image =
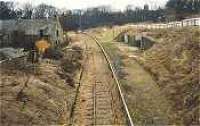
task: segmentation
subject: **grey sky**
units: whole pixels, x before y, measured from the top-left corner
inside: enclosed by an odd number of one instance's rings
[[[36,5],[41,3],[45,3],[53,5],[59,8],[76,9],[82,9],[90,7],[94,7],[104,5],[108,5],[115,9],[121,9],[121,10],[125,8],[126,6],[130,4],[134,6],[138,6],[141,7],[145,4],[147,4],[151,5],[149,6],[154,8],[159,6],[163,7],[166,4],[167,0],[3,0],[6,1],[14,1],[18,3],[20,4],[18,5],[24,4],[22,3],[28,2],[33,3],[31,4]]]

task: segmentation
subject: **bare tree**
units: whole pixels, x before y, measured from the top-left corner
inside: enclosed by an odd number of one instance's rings
[[[31,19],[33,12],[33,7],[31,3],[25,3],[22,9],[23,9],[23,18],[26,19]]]
[[[17,16],[15,12],[15,6],[14,2],[8,2],[0,1],[0,19],[12,19],[17,18]]]
[[[57,9],[54,7],[50,5],[42,4],[38,5],[34,10],[34,18],[41,19],[48,17],[52,17],[58,14]]]
[[[25,3],[23,6],[22,11],[23,9],[23,13],[22,18],[25,19],[31,19],[32,17],[33,11],[33,7],[31,3]]]

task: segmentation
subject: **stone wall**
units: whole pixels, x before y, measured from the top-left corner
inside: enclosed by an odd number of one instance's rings
[[[0,21],[1,22],[0,35],[0,47],[8,47],[8,46],[29,48],[33,46],[34,42],[41,38],[41,34],[40,36],[41,30],[43,34],[42,38],[43,37],[49,41],[53,47],[58,46],[58,45],[63,43],[64,41],[63,30],[60,24],[57,20],[53,19],[48,19],[50,20],[12,20]]]
[[[124,37],[120,38],[120,41],[122,41],[131,46],[138,47],[139,49],[143,49],[146,50],[150,48],[154,45],[154,41],[153,41],[147,37],[146,36],[138,35],[131,35],[133,36],[125,34],[124,33]],[[124,39],[127,38],[127,40]]]

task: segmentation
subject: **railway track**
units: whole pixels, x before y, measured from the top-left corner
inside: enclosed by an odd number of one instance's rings
[[[88,38],[88,43],[86,43],[85,52],[85,60],[80,76],[76,95],[75,99],[70,116],[71,120],[70,119],[70,124],[79,126],[86,125],[118,125],[133,126],[133,124],[129,113],[128,108],[122,94],[121,89],[113,68],[109,59],[105,51],[96,38],[92,37],[87,34],[83,34]],[[16,64],[21,64],[19,63],[15,63],[21,61],[26,62],[26,56],[22,56],[24,57],[19,57],[4,61],[0,63],[1,64],[5,64],[9,63]]]
[[[71,125],[126,125],[133,126],[133,124],[126,104],[122,94],[121,89],[113,68],[109,59],[103,48],[100,44],[95,38],[84,33],[87,38],[89,39],[87,44],[86,59],[82,70],[78,88],[77,93],[71,114]]]

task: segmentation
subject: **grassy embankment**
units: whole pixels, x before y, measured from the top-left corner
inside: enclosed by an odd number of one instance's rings
[[[72,46],[72,51],[68,50],[63,51],[64,57],[58,60],[45,59],[41,62],[37,64],[26,63],[26,64],[19,63],[15,64],[15,63],[1,65],[1,74],[0,78],[1,82],[0,85],[1,115],[1,124],[4,125],[61,125],[69,123],[69,116],[74,95],[75,95],[75,90],[74,86],[76,77],[80,67],[82,57],[82,53],[76,51],[77,48]]]
[[[200,40],[200,30],[196,27],[187,27],[189,28],[175,29],[147,30],[141,31],[136,31],[139,33],[145,32],[148,36],[152,37],[157,41],[153,47],[145,52],[144,55],[136,55],[139,56],[137,60],[144,68],[147,71],[151,74],[158,85],[159,88],[163,93],[167,99],[170,103],[171,109],[173,112],[172,117],[170,121],[171,124],[184,125],[199,125],[199,108],[200,104],[199,99],[200,94],[199,71],[200,71],[199,66],[199,62],[200,46],[199,48]],[[135,31],[131,32],[128,34],[135,34]]]
[[[199,63],[200,45],[199,47],[200,41],[200,31],[197,27],[195,28],[187,27],[189,28],[177,29],[173,29],[165,30],[167,29],[159,30],[155,30],[148,34],[153,37],[159,41],[159,43],[155,44],[154,47],[147,51],[145,56],[142,57],[146,60],[142,61],[141,62],[146,69],[153,75],[160,87],[163,91],[168,99],[170,100],[173,110],[176,115],[173,122],[180,125],[196,125],[200,124],[199,121],[199,108],[200,104],[199,99],[200,94],[199,71]]]
[[[120,45],[115,42],[104,42],[103,45],[110,57],[117,72],[117,74],[119,78],[122,85],[123,91],[129,107],[133,120],[136,125],[161,125],[169,124],[170,120],[170,118],[173,118],[170,113],[170,107],[168,101],[162,93],[156,83],[152,78],[150,74],[143,69],[143,67],[138,64],[134,59],[130,59],[128,56],[129,52],[129,50],[123,49],[124,51],[120,50]],[[107,33],[103,33],[105,38],[101,38],[101,42],[102,40],[111,39],[105,37],[111,37],[107,34],[111,34],[111,32],[105,32]]]

